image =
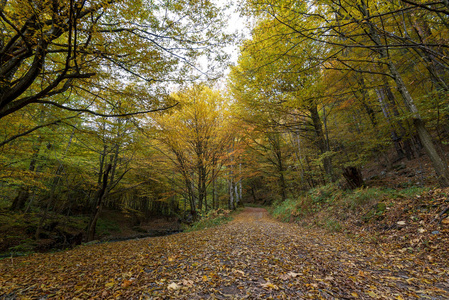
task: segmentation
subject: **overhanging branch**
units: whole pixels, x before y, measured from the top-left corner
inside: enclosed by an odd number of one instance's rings
[[[47,104],[52,105],[65,110],[83,113],[88,113],[97,116],[109,118],[107,117],[126,117],[141,114],[151,113],[153,112],[162,111],[173,108],[174,107],[178,105],[180,103],[176,103],[172,105],[160,108],[150,110],[134,112],[130,113],[116,114],[106,114],[93,111],[94,110],[79,108],[73,108],[65,106],[55,102],[44,100],[39,100],[32,102],[34,103]]]

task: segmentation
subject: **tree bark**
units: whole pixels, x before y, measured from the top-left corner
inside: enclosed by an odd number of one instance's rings
[[[363,178],[361,173],[359,169],[355,167],[347,167],[343,168],[343,175],[347,182],[349,187],[352,189],[359,188],[357,187],[362,187],[364,184]]]
[[[414,100],[409,93],[403,81],[394,64],[389,60],[388,66],[393,77],[397,85],[398,89],[402,96],[406,106],[408,110],[412,115],[414,125],[417,131],[420,141],[426,153],[430,159],[437,175],[438,181],[441,187],[449,187],[449,171],[447,166],[442,159],[438,153],[434,144],[432,138],[430,134],[426,128],[421,116],[415,104],[414,105]]]
[[[313,125],[316,139],[315,138],[316,144],[321,154],[324,155],[328,150],[326,144],[324,133],[322,127],[322,123],[316,105],[313,104],[309,106],[309,112],[310,112]],[[323,167],[327,177],[328,177],[328,180],[332,181],[334,177],[333,172],[332,160],[331,157],[324,157],[322,161],[323,161]]]
[[[30,194],[29,189],[28,187],[22,187],[18,195],[13,201],[13,202],[10,207],[11,212],[12,211],[17,211],[22,210],[25,206],[25,205],[28,200]],[[35,171],[41,145],[43,140],[42,136],[39,136],[37,142],[33,147],[33,152],[28,170],[32,172],[34,172]]]
[[[110,172],[112,168],[112,164],[108,164],[105,171],[104,172],[103,176],[102,185],[100,189],[98,190],[97,195],[97,199],[95,209],[90,221],[87,232],[87,240],[90,241],[94,240],[95,236],[96,228],[96,224],[97,222],[103,206],[103,201],[106,196],[107,196],[108,192],[108,177]]]

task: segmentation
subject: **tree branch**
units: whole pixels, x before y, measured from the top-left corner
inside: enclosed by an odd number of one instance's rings
[[[46,127],[53,125],[57,125],[61,123],[62,121],[78,117],[78,115],[74,116],[72,116],[67,118],[56,120],[45,124],[39,125],[24,132],[15,135],[2,142],[0,142],[0,147],[1,147],[14,140],[20,137],[24,136],[33,132],[41,128]]]
[[[178,105],[180,103],[177,103],[173,105],[155,109],[143,111],[134,112],[130,113],[116,114],[105,114],[97,112],[87,109],[83,109],[71,108],[60,104],[55,102],[44,100],[39,100],[32,102],[34,103],[47,104],[52,105],[65,110],[84,113],[88,113],[97,116],[109,118],[110,117],[126,117],[141,114],[151,113],[153,112],[162,111],[173,108],[174,107]]]

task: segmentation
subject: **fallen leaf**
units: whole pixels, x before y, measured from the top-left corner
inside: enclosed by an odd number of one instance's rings
[[[134,281],[128,280],[124,280],[121,286],[125,288],[131,286],[133,282]]]
[[[180,289],[180,286],[177,284],[173,282],[174,283],[169,284],[167,288],[170,290],[176,290]]]
[[[182,279],[184,280],[181,281],[182,285],[187,286],[191,286],[195,283],[191,280]]]
[[[278,290],[279,288],[278,286],[271,283],[272,282],[268,282],[260,285],[262,286],[262,287],[266,289],[274,290]]]
[[[376,292],[371,291],[370,290],[367,294],[371,297],[376,298],[380,297],[375,293]]]
[[[288,275],[293,278],[295,278],[303,274],[301,273],[290,272],[286,275]]]

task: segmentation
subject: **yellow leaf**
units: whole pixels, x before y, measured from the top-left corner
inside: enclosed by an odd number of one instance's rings
[[[370,297],[377,298],[378,298],[378,295],[372,291],[370,291],[367,293]]]
[[[261,284],[262,287],[267,289],[271,289],[278,290],[279,288],[279,287],[275,285],[270,282],[268,282],[264,284]]]

